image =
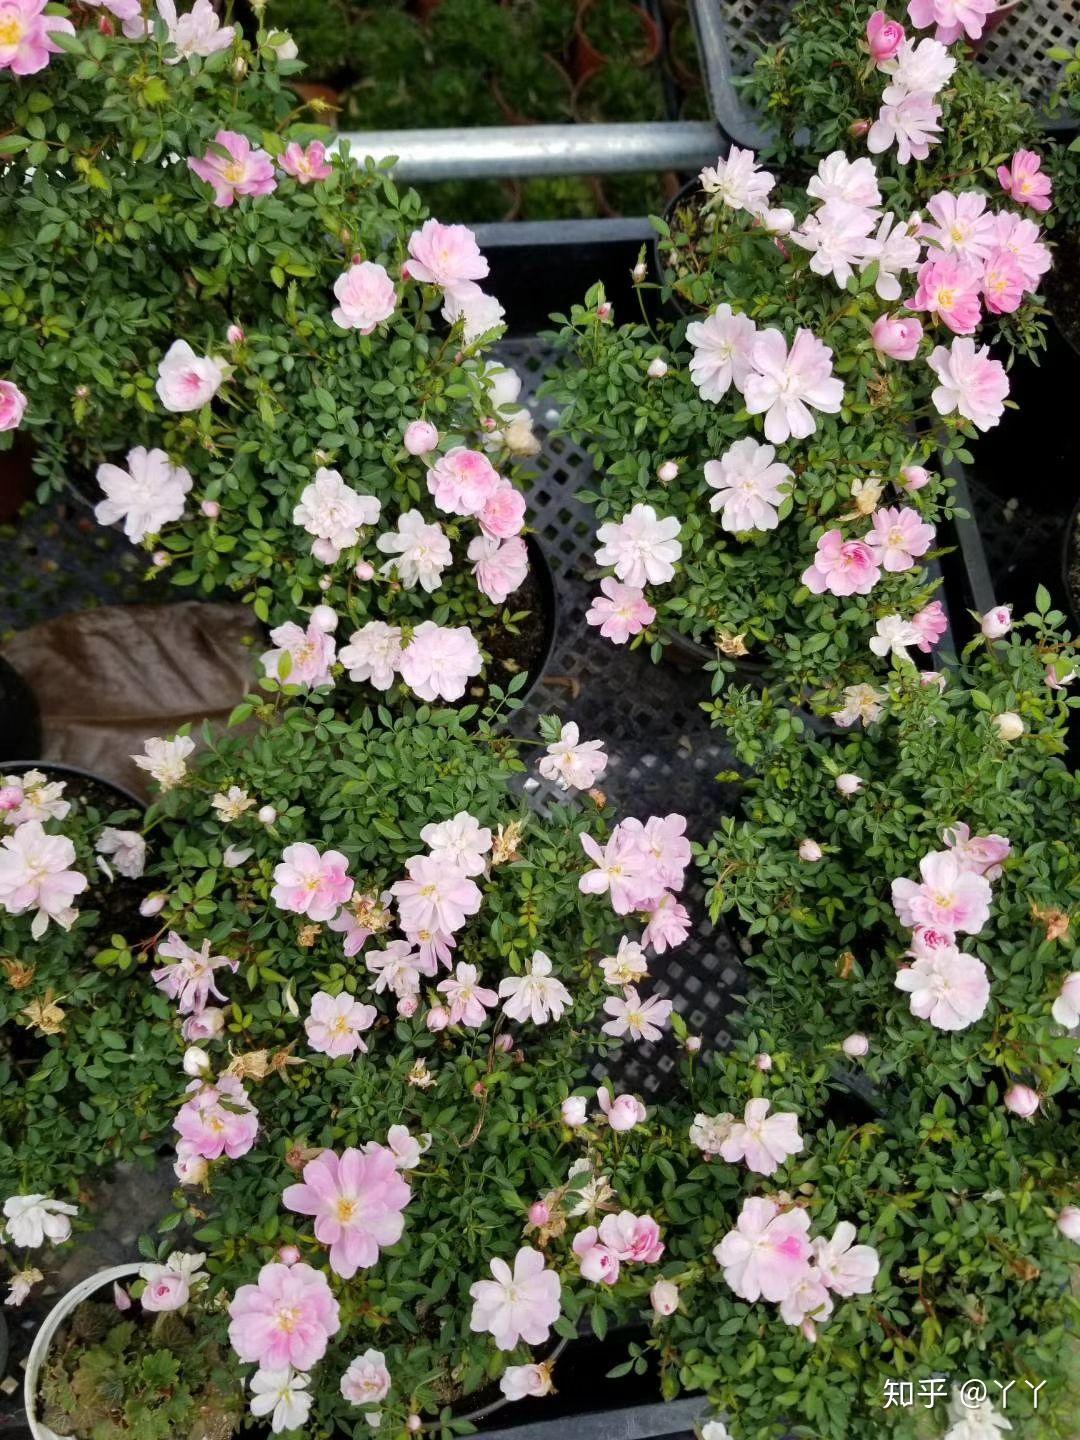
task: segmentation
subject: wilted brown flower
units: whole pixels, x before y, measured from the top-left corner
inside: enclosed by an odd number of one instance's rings
[[[506,863],[519,859],[518,849],[523,835],[524,825],[522,821],[515,821],[506,826],[500,826],[494,840],[492,848],[492,864],[497,865]]]
[[[20,1012],[27,1017],[28,1024],[45,1035],[62,1033],[64,1027],[65,1013],[57,1002],[57,998],[50,986],[43,997],[34,1000]]]
[[[720,629],[717,633],[716,640],[717,646],[721,653],[730,658],[735,658],[747,655],[749,651],[745,643],[745,631],[737,634]]]
[[[32,981],[36,972],[36,967],[31,964],[27,964],[12,957],[0,958],[0,966],[4,971],[8,981],[12,988],[17,991],[27,988]]]

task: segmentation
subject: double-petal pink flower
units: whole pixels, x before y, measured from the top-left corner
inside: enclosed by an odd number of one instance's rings
[[[403,1210],[412,1196],[408,1183],[399,1175],[395,1155],[382,1145],[370,1144],[363,1150],[348,1148],[340,1156],[327,1149],[304,1167],[301,1183],[288,1186],[281,1197],[286,1208],[315,1218],[314,1231],[317,1239],[330,1247],[329,1259],[332,1270],[345,1279],[351,1279],[359,1268],[369,1268],[377,1263],[380,1249],[398,1242],[404,1230]]]

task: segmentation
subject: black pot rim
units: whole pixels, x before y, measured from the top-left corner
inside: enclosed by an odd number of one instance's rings
[[[539,656],[529,670],[527,682],[515,698],[524,703],[533,692],[542,679],[551,659],[558,631],[559,609],[558,593],[553,573],[538,534],[530,533],[524,537],[531,569],[536,575],[545,621]]]
[[[93,781],[97,784],[116,793],[128,805],[142,812],[146,810],[146,802],[124,787],[87,769],[61,762],[43,759],[3,762],[0,767],[5,773],[20,773],[35,769]]]
[[[1065,523],[1060,556],[1060,565],[1063,600],[1073,624],[1074,631],[1080,633],[1080,596],[1075,595],[1069,581],[1070,563],[1080,521],[1080,498],[1072,508]]]
[[[664,208],[663,218],[668,227],[678,206],[702,188],[699,176],[695,175],[684,183]],[[651,242],[651,255],[654,274],[658,283],[664,286],[665,282],[664,276],[665,271],[659,246],[660,236],[655,230]],[[676,291],[672,288],[665,302],[681,317],[691,317],[699,312],[686,306]]]

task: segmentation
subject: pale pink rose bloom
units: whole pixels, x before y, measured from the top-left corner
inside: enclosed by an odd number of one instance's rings
[[[427,485],[438,509],[446,513],[465,516],[476,516],[480,514],[500,483],[501,478],[487,457],[481,452],[457,446],[440,456],[428,471]]]
[[[145,1283],[141,1303],[144,1310],[153,1313],[169,1312],[178,1309],[188,1302],[193,1284],[207,1277],[201,1266],[206,1257],[204,1253],[174,1252],[168,1256],[166,1264],[144,1264],[138,1273]]]
[[[846,687],[843,692],[845,704],[839,709],[829,713],[839,726],[846,728],[858,722],[865,727],[879,719],[883,711],[883,703],[887,697],[884,693],[865,683]]]
[[[916,643],[921,651],[929,654],[948,630],[948,619],[940,601],[933,601],[915,614],[909,622],[918,635]]]
[[[314,1397],[309,1392],[310,1376],[297,1372],[287,1366],[283,1368],[260,1368],[251,1376],[250,1385],[252,1394],[249,1407],[252,1415],[259,1418],[268,1417],[271,1434],[299,1430],[307,1423]]]
[[[47,1241],[54,1245],[62,1244],[71,1237],[71,1218],[78,1214],[78,1207],[39,1193],[9,1196],[3,1203],[4,1230],[11,1243],[23,1249],[39,1248]]]
[[[678,538],[682,526],[675,517],[659,518],[653,506],[637,503],[621,521],[605,523],[599,527],[597,534],[600,545],[595,555],[596,563],[602,566],[612,566],[618,579],[625,584],[639,588],[649,584],[667,583],[675,576],[675,563],[681,555],[682,548]]]
[[[176,1148],[176,1153],[173,1165],[174,1173],[181,1185],[194,1185],[204,1183],[208,1173],[208,1162],[200,1155],[195,1147],[184,1141],[179,1141]]]
[[[219,1159],[223,1153],[232,1159],[240,1158],[253,1147],[259,1128],[258,1115],[239,1079],[224,1073],[212,1084],[205,1084],[199,1079],[193,1080],[186,1089],[191,1097],[178,1112],[174,1120],[174,1128],[190,1154],[209,1160]]]
[[[265,151],[253,148],[250,140],[240,133],[222,129],[214,137],[215,150],[210,150],[202,157],[188,157],[187,165],[198,178],[214,187],[214,206],[226,209],[239,197],[256,197],[272,193],[276,187],[273,161]]]
[[[617,1038],[628,1034],[636,1041],[654,1041],[659,1039],[673,1009],[672,1002],[655,996],[642,1001],[635,987],[627,986],[622,998],[612,996],[605,999],[603,1007],[605,1012],[613,1018],[601,1026],[602,1031]]]
[[[928,1021],[936,1028],[948,1031],[965,1029],[980,1019],[989,1001],[990,987],[985,965],[978,959],[950,947],[938,947],[925,958],[916,959],[911,966],[899,969],[895,981],[896,987],[909,993],[911,1014]]]
[[[889,18],[885,11],[878,10],[873,13],[867,23],[866,30],[866,37],[872,59],[878,66],[894,57],[905,39],[905,31],[902,24]]]
[[[1019,262],[1012,252],[1005,250],[993,251],[986,261],[981,280],[982,292],[988,313],[997,314],[1012,313],[1018,308],[1027,290],[1027,280]]]
[[[312,141],[306,148],[294,141],[288,144],[278,161],[279,167],[284,173],[294,178],[302,185],[308,185],[328,178],[332,173],[332,166],[326,157],[326,147],[321,141]]]
[[[395,940],[389,942],[383,950],[368,953],[365,959],[367,970],[376,977],[373,987],[377,995],[389,990],[400,999],[418,995],[421,976],[432,977],[435,973],[435,963],[421,956],[409,940]]]
[[[425,455],[436,448],[440,438],[438,429],[431,422],[421,419],[410,421],[404,432],[403,443],[407,452],[414,457]]]
[[[146,536],[156,534],[169,522],[178,520],[183,516],[185,499],[194,482],[186,468],[173,465],[165,450],[136,447],[127,453],[127,471],[109,462],[98,467],[97,480],[106,498],[95,506],[94,516],[100,524],[112,524],[122,519],[125,536],[134,543],[142,541]]]
[[[6,776],[0,792],[0,823],[17,826],[32,820],[64,819],[71,810],[70,802],[62,798],[66,787],[65,781],[48,781],[44,772],[33,769],[20,774]]]
[[[432,1140],[431,1133],[425,1133],[415,1138],[403,1124],[389,1126],[387,1137],[387,1148],[394,1159],[394,1163],[399,1171],[415,1170],[418,1165],[422,1155],[429,1150]]]
[[[393,282],[383,266],[369,261],[352,264],[334,283],[333,290],[338,303],[331,313],[334,323],[343,329],[357,329],[362,336],[372,333],[377,326],[390,318],[397,306],[397,295]]]
[[[1047,212],[1051,207],[1052,178],[1041,170],[1042,159],[1036,152],[1022,149],[1014,153],[1009,165],[1000,165],[997,170],[997,176],[1002,189],[1018,204],[1024,205],[1038,212]]]
[[[420,838],[429,848],[431,859],[443,865],[455,867],[464,875],[471,876],[480,874],[485,870],[486,858],[491,849],[493,837],[490,828],[481,826],[478,820],[467,811],[459,811],[452,819],[429,823],[421,829]]]
[[[981,269],[975,264],[948,256],[938,260],[928,261],[919,268],[917,292],[907,303],[910,309],[925,311],[936,316],[956,334],[971,334],[981,320]]]
[[[647,860],[638,836],[619,825],[602,847],[594,838],[586,834],[580,836],[581,845],[587,857],[594,862],[595,868],[586,871],[579,880],[579,889],[586,894],[608,894],[614,913],[625,915],[638,908],[638,898],[646,873]]]
[[[996,607],[982,616],[980,622],[981,632],[986,639],[996,639],[1004,637],[1012,628],[1012,604]]]
[[[770,1102],[762,1097],[747,1101],[742,1122],[734,1122],[726,1139],[720,1147],[720,1155],[730,1162],[744,1161],[749,1169],[759,1174],[770,1175],[790,1156],[802,1152],[804,1142],[798,1131],[798,1117],[792,1112],[780,1112],[769,1115]]]
[[[1055,1022],[1070,1030],[1080,1024],[1080,970],[1067,974],[1062,983],[1061,989],[1052,1006],[1052,1016]]]
[[[317,541],[311,549],[317,558],[328,564],[335,562],[343,549],[356,545],[361,528],[377,524],[381,511],[381,503],[376,497],[358,492],[345,482],[340,472],[319,466],[312,481],[305,487],[293,512],[293,523],[302,527]]]
[[[731,533],[772,530],[779,522],[777,507],[787,494],[787,483],[793,477],[790,468],[782,463],[775,463],[775,449],[769,445],[761,445],[751,436],[734,442],[720,459],[707,461],[703,466],[705,482],[717,492],[708,501],[712,511],[722,510],[721,527]]]
[[[552,1392],[553,1388],[550,1367],[545,1364],[526,1364],[507,1367],[500,1379],[500,1391],[507,1399],[514,1401],[529,1397],[541,1397]]]
[[[501,479],[491,492],[477,516],[481,528],[486,535],[496,539],[510,539],[520,534],[525,524],[526,504],[525,498],[508,479]]]
[[[157,9],[167,28],[167,38],[175,48],[175,54],[166,58],[166,63],[171,65],[197,56],[205,58],[231,46],[236,31],[232,26],[222,27],[210,0],[197,0],[189,13],[178,17],[173,0],[158,0]],[[104,0],[106,7],[124,21],[124,33],[131,38],[138,38],[147,31],[139,0]]]
[[[929,364],[941,383],[932,392],[932,400],[939,414],[946,415],[956,411],[983,432],[997,424],[1003,413],[1005,400],[1009,393],[1009,379],[1001,362],[991,358],[988,346],[977,347],[971,338],[958,338],[953,341],[949,349],[939,345],[930,355]]]
[[[170,998],[178,1002],[179,1013],[183,1015],[201,1013],[206,1007],[211,995],[223,1002],[228,998],[219,991],[214,981],[214,972],[225,967],[235,974],[239,962],[222,955],[210,955],[210,940],[203,939],[199,952],[195,950],[183,940],[176,931],[170,930],[166,939],[158,945],[157,954],[169,963],[151,972],[151,978],[159,989]]]
[[[40,939],[52,921],[67,931],[78,916],[71,902],[88,887],[86,876],[71,868],[76,859],[75,846],[66,836],[47,834],[39,821],[28,821],[0,840],[0,908],[15,917],[33,908],[35,912],[31,927],[32,939]]]
[[[807,185],[806,194],[822,203],[834,200],[841,200],[860,209],[874,209],[881,205],[882,199],[877,180],[877,173],[872,161],[865,157],[850,161],[842,150],[836,150],[820,161],[816,172]]]
[[[276,648],[262,654],[261,661],[267,676],[283,684],[305,686],[311,690],[334,684],[331,669],[336,657],[336,645],[332,637],[312,622],[304,629],[294,622],[287,622],[270,631],[270,638]],[[287,667],[282,666],[286,656],[290,659]]]
[[[867,542],[860,540],[845,541],[839,528],[827,532],[818,539],[814,563],[803,572],[801,579],[814,595],[827,591],[834,595],[868,594],[881,578],[880,563],[874,551]]]
[[[816,1324],[824,1321],[833,1311],[834,1306],[832,1298],[818,1273],[811,1267],[807,1267],[780,1302],[779,1309],[780,1316],[787,1324],[801,1328],[807,1340],[813,1343],[817,1337]]]
[[[1062,1209],[1057,1218],[1056,1224],[1061,1234],[1075,1243],[1080,1243],[1080,1208],[1073,1206],[1067,1206]]]
[[[905,95],[895,103],[883,105],[867,136],[867,148],[874,154],[883,153],[895,144],[899,163],[906,166],[911,159],[924,160],[928,157],[931,144],[936,144],[941,131],[940,122],[941,108],[928,93],[917,92]]]
[[[665,1247],[660,1237],[660,1229],[655,1219],[647,1215],[639,1216],[625,1210],[619,1213],[606,1215],[602,1220],[599,1229],[599,1239],[616,1257],[620,1262],[650,1264],[657,1263],[662,1257]]]
[[[61,53],[61,47],[51,38],[55,32],[74,36],[75,30],[70,20],[56,16],[42,14],[47,0],[4,0],[0,7],[0,72],[9,68],[15,77],[36,74],[48,66],[51,55]]]
[[[1042,233],[1038,225],[1030,219],[1007,212],[1000,212],[994,218],[996,248],[1007,251],[1015,257],[1025,278],[1027,289],[1034,290],[1041,278],[1051,266],[1052,258],[1050,250],[1041,240]]]
[[[450,543],[439,524],[426,522],[420,510],[409,510],[399,516],[397,530],[384,533],[377,538],[376,545],[381,552],[392,557],[381,567],[384,574],[394,572],[405,589],[412,589],[418,584],[427,593],[432,593],[441,586],[443,572],[453,559]]]
[[[673,1281],[659,1280],[651,1288],[649,1294],[650,1305],[657,1316],[666,1317],[672,1314],[677,1310],[679,1303],[679,1288]]]
[[[311,1048],[334,1058],[367,1052],[367,1046],[361,1037],[361,1032],[371,1029],[379,1014],[374,1006],[361,1003],[345,991],[334,998],[324,991],[318,991],[312,998],[310,1012],[304,1021],[305,1029]]]
[[[883,91],[883,102],[890,105],[898,104],[910,95],[917,95],[932,99],[942,90],[954,74],[958,62],[937,39],[924,38],[916,42],[905,40],[894,58],[881,67],[889,77],[889,83]]]
[[[603,749],[604,742],[599,740],[580,741],[579,728],[575,721],[561,724],[559,739],[547,745],[545,755],[538,764],[539,773],[563,790],[589,790],[606,771],[608,759]]]
[[[564,1123],[572,1128],[576,1128],[585,1124],[587,1119],[587,1103],[584,1097],[578,1096],[569,1096],[561,1102],[561,1113]]]
[[[355,885],[347,873],[348,861],[342,853],[335,850],[321,852],[310,843],[296,843],[284,848],[281,861],[275,868],[271,899],[281,909],[305,916],[313,922],[329,921],[352,896]]]
[[[224,1031],[224,1013],[219,1007],[207,1006],[202,1009],[187,1016],[182,1025],[182,1037],[188,1041],[195,1041],[217,1039]]]
[[[229,1306],[229,1340],[240,1360],[257,1363],[264,1371],[291,1368],[307,1372],[325,1355],[328,1341],[340,1328],[339,1309],[324,1274],[304,1262],[288,1265],[269,1263],[259,1271],[257,1284],[240,1286]]]
[[[378,1262],[380,1248],[396,1244],[405,1229],[403,1211],[412,1196],[409,1185],[399,1174],[392,1153],[384,1147],[370,1144],[363,1151],[349,1147],[340,1156],[327,1149],[304,1166],[301,1183],[288,1186],[282,1194],[283,1205],[298,1213],[315,1217],[314,1232],[317,1240],[330,1247],[329,1262],[333,1271],[344,1279],[351,1279],[360,1268],[369,1268]]]
[[[14,1308],[20,1307],[33,1291],[35,1285],[45,1277],[37,1267],[30,1266],[23,1269],[13,1271],[9,1278],[9,1288],[4,1298],[3,1303]],[[119,1309],[131,1308],[126,1295],[114,1281],[114,1301]],[[128,1303],[122,1304],[120,1298],[121,1294]]]
[[[340,1394],[348,1401],[357,1405],[366,1405],[381,1402],[389,1392],[391,1385],[391,1378],[382,1352],[370,1348],[352,1360],[343,1375],[340,1384]]]
[[[692,927],[688,910],[670,894],[666,892],[649,912],[648,922],[642,934],[642,944],[651,944],[658,955],[684,942]]]
[[[810,1263],[809,1216],[799,1208],[782,1213],[774,1201],[759,1197],[749,1197],[743,1203],[736,1228],[727,1233],[712,1252],[723,1271],[725,1281],[736,1295],[752,1304],[762,1298],[779,1303],[800,1282]]]
[[[909,507],[886,507],[876,511],[872,518],[872,527],[865,537],[866,544],[873,550],[876,562],[889,574],[911,569],[917,557],[925,555],[933,543],[935,536],[934,527],[922,521],[916,511]]]
[[[832,278],[841,287],[845,286],[856,268],[869,261],[875,247],[870,234],[880,218],[877,209],[867,209],[838,197],[826,201],[805,219],[801,228],[791,232],[790,240],[811,253],[810,268],[814,274]]]
[[[409,236],[407,271],[409,277],[425,283],[432,284],[452,293],[464,282],[478,282],[489,274],[489,264],[479,250],[474,233],[464,225],[455,224],[445,225],[434,219],[430,219]]]
[[[999,0],[909,0],[908,14],[912,24],[921,29],[936,25],[935,39],[949,46],[965,34],[969,40],[977,40],[982,35],[986,19],[998,6]]]
[[[13,381],[0,380],[0,433],[17,429],[20,425],[28,403],[26,396]]]
[[[408,935],[423,931],[452,934],[463,927],[468,917],[476,913],[481,905],[482,895],[474,881],[462,872],[457,863],[424,855],[411,857],[406,863],[407,878],[398,881],[390,888],[397,901],[401,927]]]
[[[445,300],[441,313],[448,324],[453,325],[460,320],[463,328],[463,339],[466,346],[471,346],[484,335],[501,325],[505,318],[505,310],[497,298],[485,292],[472,282],[464,281],[445,291]]]
[[[483,665],[481,653],[475,638],[467,627],[441,627],[430,621],[424,621],[413,631],[413,638],[401,653],[400,672],[403,680],[418,697],[429,702],[437,700],[456,701],[464,695],[469,678],[479,674]]]
[[[497,992],[481,985],[479,971],[475,965],[459,961],[452,976],[440,982],[435,988],[447,997],[451,1024],[461,1024],[469,1028],[480,1028],[487,1022],[489,1009],[497,1005],[499,996]]]
[[[816,863],[822,859],[824,853],[819,843],[811,838],[804,838],[798,844],[798,853],[800,860],[806,863]]]
[[[338,659],[347,668],[350,679],[357,682],[368,682],[381,691],[387,691],[393,684],[400,665],[402,631],[399,627],[390,625],[383,621],[373,620],[354,632],[348,644],[339,651]]]
[[[911,361],[917,355],[924,329],[918,319],[898,316],[882,315],[875,321],[871,331],[872,343],[879,354],[900,361]]]
[[[775,182],[773,175],[760,169],[753,151],[732,145],[726,157],[720,157],[714,167],[706,167],[700,172],[700,183],[708,196],[718,196],[723,204],[734,210],[744,210],[757,217],[766,209],[769,196]]]
[[[613,577],[607,577],[600,581],[601,595],[594,598],[585,618],[588,624],[599,627],[601,635],[617,644],[625,644],[630,637],[637,634],[655,619],[656,611],[647,601],[641,588],[623,584]]]
[[[1014,1084],[1004,1093],[1003,1102],[1006,1109],[1021,1118],[1029,1118],[1037,1112],[1040,1102],[1038,1093],[1030,1087],[1022,1084]]]
[[[750,370],[751,353],[758,332],[752,319],[735,311],[725,302],[703,321],[693,321],[686,328],[686,339],[693,349],[689,368],[691,379],[703,399],[718,403],[733,384],[740,394]]]
[[[980,932],[988,920],[991,892],[989,881],[984,876],[970,872],[952,850],[928,853],[920,862],[921,883],[906,879],[895,879],[892,884],[892,902],[901,923],[906,926],[924,925],[947,931],[975,934]]]
[[[937,193],[927,203],[927,211],[935,224],[923,223],[921,230],[922,238],[942,251],[952,254],[956,259],[976,262],[976,266],[985,260],[995,248],[995,219],[987,209],[986,197],[978,191],[951,192],[946,190]]]
[[[814,433],[816,425],[811,408],[826,413],[839,412],[843,399],[843,384],[832,373],[833,352],[807,329],[799,328],[789,349],[783,334],[774,328],[759,332],[754,344],[751,360],[752,370],[743,386],[746,408],[750,414],[765,413],[764,429],[767,440],[779,445],[790,438],[803,439]]]
[[[560,980],[552,974],[552,963],[549,957],[541,951],[535,951],[522,976],[509,976],[500,982],[498,996],[504,999],[503,1011],[509,1018],[523,1022],[528,1019],[537,1025],[560,1020],[566,1008],[572,1004],[571,994]]]
[[[918,267],[922,248],[914,230],[920,217],[912,216],[906,224],[891,212],[886,212],[879,221],[877,230],[871,238],[868,253],[860,265],[860,271],[865,271],[872,262],[879,266],[874,290],[881,299],[891,302],[898,300],[902,292],[900,275]]]
[[[600,1109],[612,1130],[618,1133],[627,1133],[646,1119],[646,1108],[636,1097],[626,1094],[613,1096],[605,1086],[597,1090],[597,1099]]]
[[[992,882],[1002,874],[1002,862],[1011,854],[1011,842],[1005,837],[994,833],[983,836],[972,836],[968,825],[963,822],[958,822],[941,832],[944,843],[964,867]]]
[[[636,837],[655,868],[656,876],[662,886],[676,891],[682,889],[686,870],[692,859],[692,848],[686,836],[687,818],[675,811],[665,816],[650,816],[643,826],[637,819],[629,818],[620,823],[620,831]],[[649,897],[653,897],[653,891],[649,890]]]
[[[873,1246],[853,1244],[857,1233],[854,1225],[842,1220],[837,1225],[832,1238],[817,1237],[813,1242],[814,1258],[821,1280],[835,1293],[844,1297],[871,1292],[881,1262]]]
[[[210,401],[220,388],[228,369],[226,362],[217,358],[197,356],[188,342],[176,339],[159,363],[156,391],[165,409],[173,413],[181,413],[197,410]]]
[[[495,1258],[489,1263],[494,1279],[474,1282],[469,1292],[474,1302],[469,1324],[473,1332],[490,1332],[498,1349],[512,1351],[521,1339],[530,1345],[542,1344],[548,1337],[551,1327],[560,1315],[561,1282],[555,1272],[546,1268],[544,1257],[538,1250],[522,1246],[515,1257],[513,1271],[503,1259]]]
[[[572,1243],[572,1251],[578,1258],[581,1277],[591,1283],[613,1285],[618,1279],[620,1268],[618,1257],[605,1245],[599,1242],[599,1232],[595,1226],[589,1226],[575,1237]]]

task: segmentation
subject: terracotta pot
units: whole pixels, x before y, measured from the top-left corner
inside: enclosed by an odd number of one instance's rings
[[[510,125],[528,125],[550,123],[557,117],[547,114],[536,114],[520,110],[507,96],[499,81],[499,77],[495,76],[491,81],[491,93],[503,119]],[[540,58],[555,71],[563,82],[568,100],[572,104],[572,82],[565,69],[554,57],[545,54]]]
[[[410,0],[409,8],[423,21],[426,21],[432,12],[439,8],[444,0]]]
[[[571,72],[574,80],[579,84],[604,66],[609,58],[607,54],[596,47],[586,33],[585,22],[589,12],[595,4],[595,0],[581,0],[575,22],[573,41],[571,47]],[[662,39],[659,27],[652,17],[639,5],[627,0],[628,8],[635,12],[641,28],[643,44],[642,50],[635,58],[635,62],[643,67],[655,61],[660,52]]]
[[[318,100],[332,107],[336,112],[340,112],[343,104],[341,92],[329,86],[317,82],[289,81],[290,87],[302,100],[309,102]]]

